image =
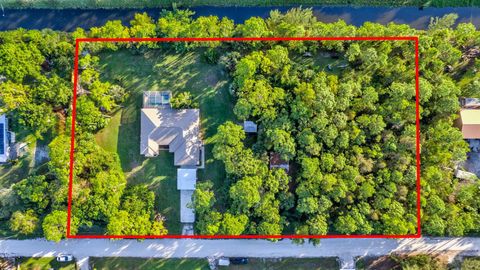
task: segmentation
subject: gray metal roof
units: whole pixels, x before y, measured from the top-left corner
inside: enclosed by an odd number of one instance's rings
[[[159,154],[159,146],[169,146],[169,151],[174,153],[174,164],[177,166],[195,166],[199,164],[201,143],[200,136],[200,115],[198,109],[189,109],[177,110],[169,108],[165,109],[157,108],[145,108],[141,110],[141,118],[140,153],[148,157],[153,157]]]

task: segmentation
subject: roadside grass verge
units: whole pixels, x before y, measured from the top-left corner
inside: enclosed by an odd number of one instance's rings
[[[100,257],[90,257],[90,267],[94,270],[181,270],[185,269],[192,270],[205,270],[209,269],[207,259],[160,259],[152,258],[148,259],[144,258]]]
[[[16,259],[16,264],[18,265],[18,269],[25,270],[55,269],[58,270],[76,270],[75,261],[69,262],[57,262],[55,257],[42,257],[38,258],[28,257],[20,257]]]
[[[249,258],[248,264],[242,265],[231,265],[227,267],[219,267],[220,270],[224,269],[233,270],[254,270],[258,269],[271,270],[288,270],[292,269],[299,270],[335,270],[339,269],[339,264],[336,258],[332,257],[328,257],[324,258],[279,258],[275,259],[265,258]]]

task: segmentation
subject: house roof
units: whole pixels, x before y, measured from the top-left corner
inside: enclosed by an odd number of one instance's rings
[[[460,111],[462,122],[463,124],[476,125],[480,125],[480,110],[476,109],[464,109]]]
[[[196,175],[197,169],[184,168],[180,168],[178,169],[177,170],[177,189],[180,190],[195,190],[196,180]]]
[[[461,129],[461,130],[465,139],[480,139],[480,109],[463,109],[460,111]]]
[[[152,157],[158,155],[160,145],[165,146],[169,145],[169,151],[174,153],[174,164],[178,166],[196,166],[199,162],[199,156],[201,144],[200,135],[200,130],[199,109],[189,109],[177,110],[169,108],[143,108],[141,111],[141,118],[140,153],[148,157]]]
[[[188,207],[189,203],[190,205],[192,201],[193,190],[181,190],[180,193],[180,222],[183,223],[193,223],[195,220],[195,215],[194,210]]]

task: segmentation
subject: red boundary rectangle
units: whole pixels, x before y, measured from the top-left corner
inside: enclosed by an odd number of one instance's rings
[[[150,239],[177,238],[230,239],[284,239],[282,238],[297,239],[346,238],[421,238],[421,210],[420,193],[421,189],[420,184],[420,110],[419,100],[420,96],[419,89],[419,40],[418,36],[387,36],[385,37],[264,37],[245,37],[209,38],[80,38],[75,40],[74,68],[72,118],[70,156],[70,167],[68,197],[67,224],[67,230],[66,237],[78,239],[96,239],[100,238],[107,239],[113,238],[118,239]],[[83,42],[207,42],[210,41],[225,41],[234,42],[257,41],[415,41],[415,71],[416,115],[416,189],[417,195],[416,199],[417,205],[417,234],[397,235],[340,235],[336,234],[324,235],[71,235],[71,212],[72,198],[73,176],[74,152],[74,141],[75,131],[76,109],[78,75],[79,45]]]

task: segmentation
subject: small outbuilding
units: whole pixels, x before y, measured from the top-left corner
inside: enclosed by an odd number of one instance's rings
[[[289,171],[289,162],[283,159],[282,159],[280,154],[275,152],[270,154],[270,168],[280,168],[284,169],[288,174]]]
[[[248,133],[257,133],[257,124],[252,121],[244,121],[243,126],[245,132]]]

